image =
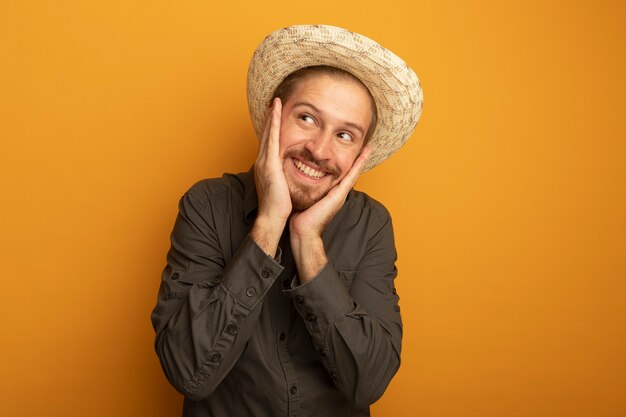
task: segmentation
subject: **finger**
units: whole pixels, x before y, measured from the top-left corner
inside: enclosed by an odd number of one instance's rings
[[[367,145],[365,145],[362,150],[358,158],[356,159],[361,159],[359,168],[359,175],[363,168],[365,164],[365,163],[369,158],[372,152],[372,150],[371,146]]]
[[[342,188],[346,195],[349,191],[355,184],[362,170],[365,163],[369,157],[372,150],[370,146],[365,146],[355,161],[353,165],[349,171],[346,175],[342,180],[338,186]]]
[[[353,165],[349,171],[339,184],[338,184],[328,192],[327,197],[336,204],[344,202],[349,192],[353,188],[365,162],[371,153],[371,149],[369,146],[365,146],[353,164]]]
[[[274,106],[273,102],[272,105],[266,109],[266,114],[263,132],[260,141],[259,150],[257,160],[261,159],[261,158],[265,153],[267,148],[267,144],[272,117],[272,113]]]
[[[271,116],[271,121],[268,136],[267,145],[267,149],[268,155],[274,156],[278,156],[279,152],[279,139],[281,122],[282,106],[281,100],[277,97],[274,101]]]

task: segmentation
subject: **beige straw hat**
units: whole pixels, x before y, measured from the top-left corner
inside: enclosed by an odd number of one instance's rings
[[[378,119],[376,128],[369,142],[372,152],[362,171],[368,170],[381,163],[405,143],[413,131],[421,115],[423,98],[422,90],[417,76],[402,59],[372,40],[362,35],[338,27],[323,25],[298,25],[277,30],[266,37],[256,49],[251,60],[247,77],[247,93],[249,110],[257,137],[262,137],[266,111],[277,87],[292,72],[305,67],[323,65],[336,67],[347,71],[359,78],[370,91],[377,107]]]

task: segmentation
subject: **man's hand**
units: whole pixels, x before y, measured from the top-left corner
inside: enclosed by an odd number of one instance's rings
[[[274,257],[283,230],[292,210],[292,205],[288,187],[283,170],[283,162],[279,154],[279,139],[282,105],[280,99],[276,98],[266,120],[265,128],[261,140],[259,150],[254,169],[256,189],[259,203],[258,213],[250,234],[251,238],[269,255]]]
[[[365,162],[371,153],[371,147],[365,146],[351,168],[342,181],[329,191],[326,196],[304,211],[293,213],[290,218],[290,234],[291,244],[301,284],[311,279],[326,265],[327,261],[322,239],[322,235],[327,225],[342,207],[349,192],[353,188]]]

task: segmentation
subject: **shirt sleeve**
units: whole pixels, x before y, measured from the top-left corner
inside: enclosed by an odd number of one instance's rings
[[[295,308],[304,321],[317,351],[336,387],[343,392],[356,406],[365,407],[373,403],[380,397],[399,368],[402,331],[402,324],[394,282],[397,272],[395,265],[396,256],[391,219],[385,209],[379,223],[371,225],[372,232],[369,237],[364,255],[355,271],[337,271],[330,260],[311,281],[284,291],[292,298]]]
[[[157,304],[152,313],[151,320],[156,333],[155,348],[165,375],[173,386],[184,395],[194,400],[199,400],[208,397],[231,369],[241,354],[259,316],[263,298],[283,269],[281,265],[261,250],[248,235],[230,259],[225,260],[220,240],[213,219],[211,199],[201,200],[188,191],[180,200],[179,211],[171,236],[171,247],[167,256],[167,265],[163,271]]]

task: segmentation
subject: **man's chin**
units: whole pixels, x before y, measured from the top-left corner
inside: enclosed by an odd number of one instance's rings
[[[316,203],[320,199],[316,199],[308,198],[305,196],[298,195],[296,196],[292,195],[291,197],[292,205],[294,211],[303,211],[309,208]]]
[[[328,193],[326,192],[317,195],[301,190],[295,190],[290,192],[292,206],[295,211],[303,211],[311,207],[325,196]]]
[[[319,184],[311,185],[301,181],[297,178],[291,178],[290,176],[286,176],[288,186],[292,202],[293,209],[297,211],[302,211],[307,209],[326,196],[329,191],[332,187],[332,183],[328,183],[331,178],[325,178],[319,181]]]

